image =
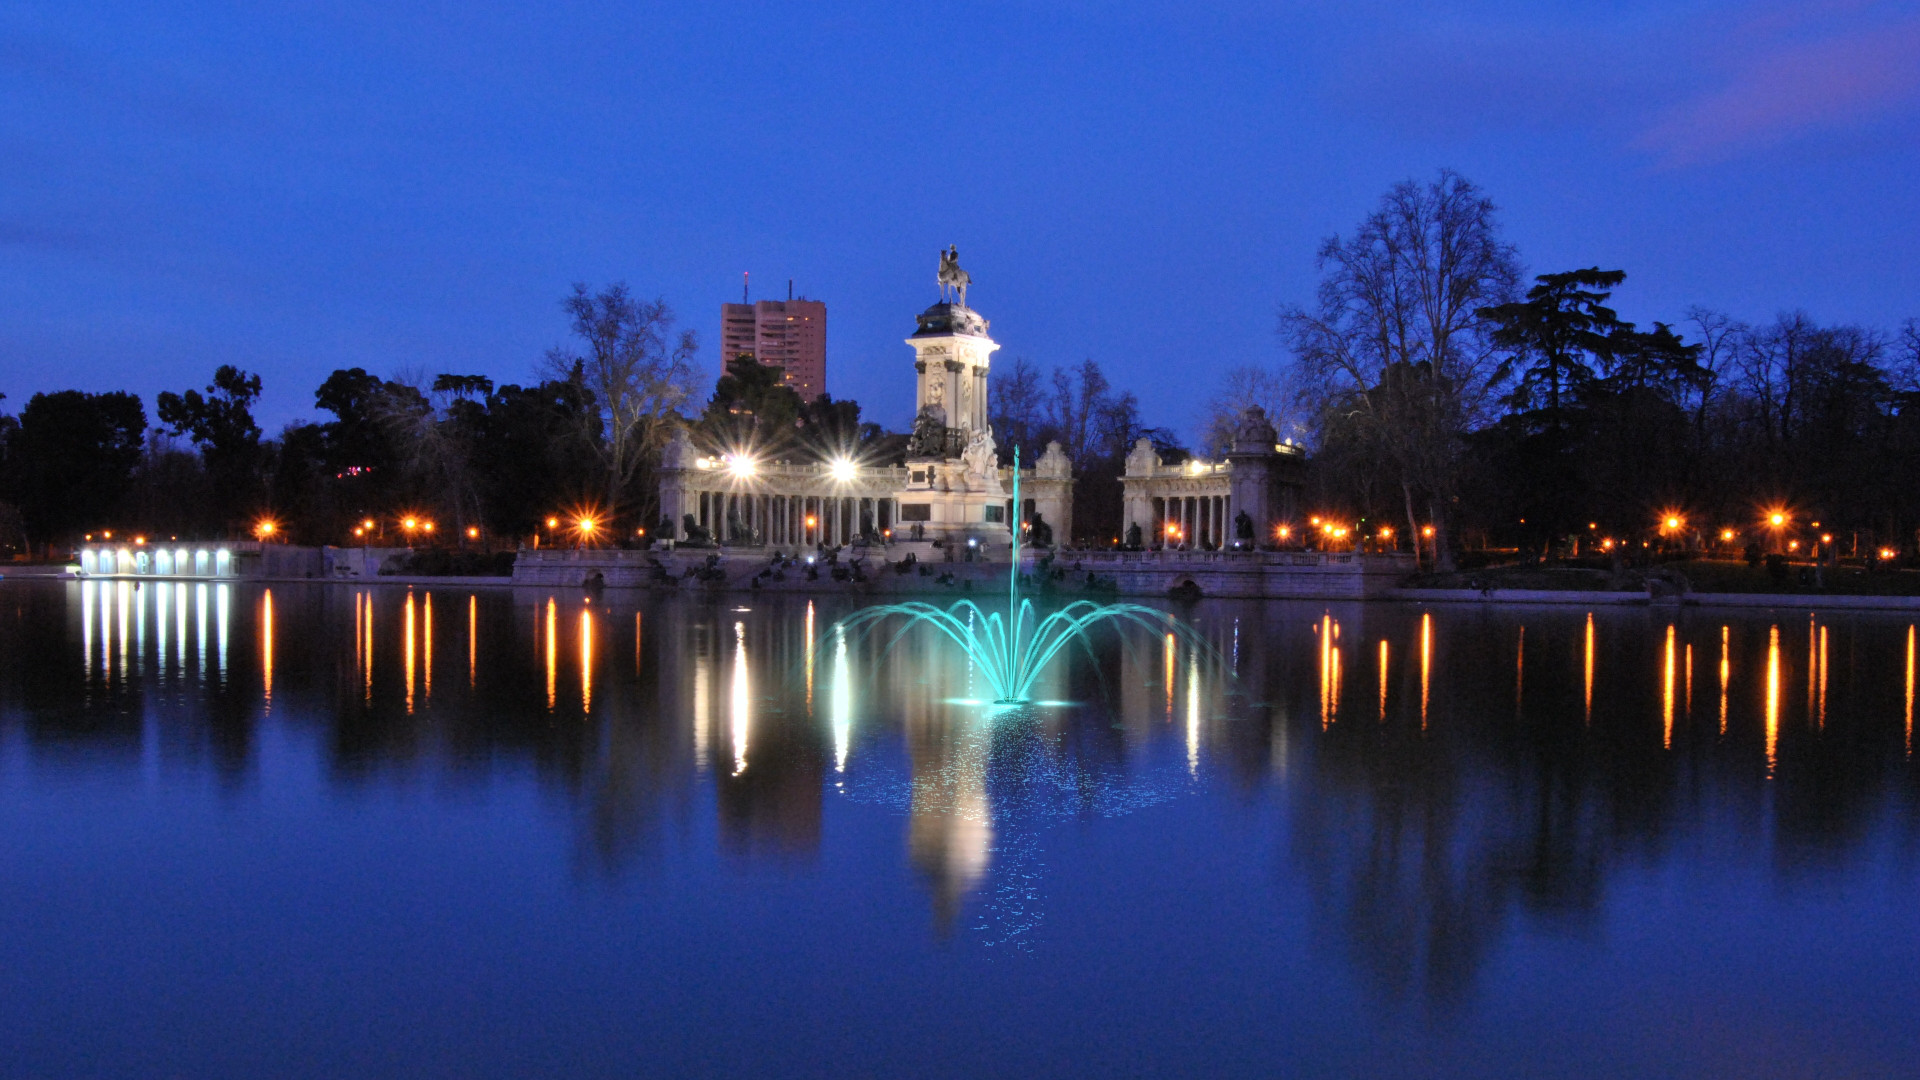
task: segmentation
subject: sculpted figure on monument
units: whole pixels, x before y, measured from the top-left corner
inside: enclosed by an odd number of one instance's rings
[[[1137,439],[1125,462],[1125,470],[1127,475],[1151,476],[1158,468],[1161,463],[1150,438],[1143,436]]]
[[[1260,405],[1251,405],[1241,412],[1236,424],[1231,447],[1234,452],[1247,453],[1271,452],[1278,439],[1277,432]]]
[[[1058,478],[1071,478],[1072,464],[1057,439],[1048,443],[1043,454],[1035,463],[1035,471],[1038,476]]]
[[[688,430],[683,427],[676,429],[663,450],[661,467],[669,469],[684,469],[692,466],[695,455]]]
[[[957,252],[957,245],[951,245],[947,251],[940,253],[940,263],[937,279],[941,292],[942,301],[954,300],[961,307],[966,307],[966,291],[971,282],[970,275],[959,266]]]
[[[1053,531],[1050,523],[1046,522],[1042,514],[1036,510],[1031,519],[1028,536],[1028,542],[1030,546],[1038,548],[1050,548],[1053,544]]]
[[[918,457],[946,457],[947,440],[944,409],[936,404],[929,404],[921,409],[916,419],[909,440],[909,454]]]
[[[962,454],[969,477],[978,476],[984,479],[998,475],[997,446],[989,428],[975,429]]]

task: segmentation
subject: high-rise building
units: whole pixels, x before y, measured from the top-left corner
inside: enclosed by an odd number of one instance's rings
[[[806,402],[815,402],[825,391],[826,359],[826,305],[821,301],[791,298],[722,305],[721,356],[723,364],[742,354],[750,354],[761,364],[782,368],[785,382]]]

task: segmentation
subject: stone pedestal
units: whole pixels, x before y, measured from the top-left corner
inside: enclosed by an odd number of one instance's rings
[[[896,535],[940,540],[946,545],[964,548],[970,538],[976,549],[1007,546],[1011,539],[1006,492],[995,459],[996,448],[987,425],[987,386],[991,354],[1000,347],[988,335],[988,320],[961,304],[942,302],[918,315],[916,332],[905,341],[915,350],[917,423],[907,463],[908,483],[898,497],[900,519]]]

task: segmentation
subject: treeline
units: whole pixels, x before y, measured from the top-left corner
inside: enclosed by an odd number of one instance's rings
[[[405,543],[454,546],[512,546],[540,535],[556,517],[568,543],[582,518],[595,521],[595,543],[636,543],[658,518],[657,467],[661,450],[675,429],[689,425],[702,445],[716,452],[745,451],[764,458],[851,456],[873,464],[900,460],[907,440],[861,420],[859,404],[825,396],[808,404],[782,383],[780,371],[744,356],[731,359],[702,407],[695,399],[697,343],[664,303],[641,301],[617,284],[595,293],[580,285],[562,302],[573,332],[571,345],[548,353],[530,383],[497,385],[486,376],[453,373],[383,378],[358,367],[335,371],[314,391],[314,408],[331,419],[288,424],[276,437],[266,437],[253,415],[263,386],[258,376],[223,364],[204,388],[157,394],[153,418],[133,393],[66,391],[33,395],[16,416],[0,412],[0,550],[58,554],[90,534],[244,538],[273,522],[273,537],[301,543]]]
[[[264,521],[274,522],[276,535],[300,542],[351,543],[362,521],[375,521],[374,535],[399,539],[402,515],[436,523],[435,533],[453,543],[473,529],[506,536],[532,532],[555,506],[593,501],[605,479],[594,441],[602,423],[591,394],[577,377],[501,387],[480,376],[440,375],[424,385],[374,376],[359,368],[334,371],[315,393],[316,403],[333,420],[290,424],[275,438],[265,438],[252,416],[261,381],[231,366],[221,366],[207,390],[158,396],[158,422],[151,424],[134,394],[69,391],[36,395],[6,424],[0,490],[19,512],[17,544],[45,553],[88,535],[116,529],[124,536],[246,537]]]
[[[1725,528],[1745,539],[1776,509],[1799,528],[1817,521],[1839,549],[1920,551],[1920,495],[1909,479],[1920,474],[1920,325],[1911,319],[1895,333],[1853,325],[1822,325],[1800,311],[1755,326],[1699,307],[1645,329],[1623,320],[1609,304],[1628,275],[1599,267],[1548,273],[1523,282],[1516,250],[1500,237],[1492,203],[1466,179],[1445,171],[1430,183],[1397,184],[1352,234],[1324,242],[1317,302],[1283,309],[1280,329],[1292,366],[1257,378],[1242,370],[1215,405],[1216,414],[1256,401],[1273,409],[1274,386],[1285,383],[1282,428],[1301,432],[1313,448],[1311,502],[1325,512],[1418,538],[1433,530],[1423,552],[1445,568],[1457,546],[1515,547],[1538,554],[1584,553],[1612,538],[1625,553],[1718,542]]]
[[[578,285],[564,303],[574,342],[546,356],[538,379],[519,386],[468,374],[382,378],[357,367],[334,371],[314,392],[314,406],[331,420],[290,423],[276,437],[266,438],[252,414],[262,388],[259,376],[223,364],[205,389],[157,395],[153,420],[135,394],[67,391],[34,395],[17,414],[0,418],[0,545],[46,553],[103,530],[200,537],[246,537],[271,520],[277,536],[308,543],[351,543],[365,521],[375,525],[366,535],[400,543],[402,518],[435,523],[431,539],[447,543],[514,541],[534,533],[551,514],[588,506],[610,517],[644,521],[653,496],[648,468],[695,387],[694,338],[674,331],[673,313],[662,303],[640,301],[618,284],[596,293]]]

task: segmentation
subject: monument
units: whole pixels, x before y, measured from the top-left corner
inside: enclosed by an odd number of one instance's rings
[[[1003,549],[1011,542],[1007,492],[998,463],[998,448],[988,424],[988,382],[991,354],[1000,347],[989,335],[989,322],[965,304],[971,277],[960,265],[956,246],[940,253],[937,279],[941,299],[917,316],[917,330],[905,341],[915,351],[916,417],[907,457],[907,485],[897,498],[901,526],[912,539],[939,540],[945,546]]]
[[[889,540],[922,560],[953,561],[1004,558],[1011,545],[1014,522],[1041,522],[1047,532],[1064,541],[1072,535],[1072,463],[1056,443],[1042,450],[1025,480],[1028,496],[1017,508],[1010,493],[1013,472],[998,463],[1001,450],[988,424],[988,380],[992,353],[1000,347],[988,334],[989,322],[966,304],[972,276],[960,266],[956,245],[938,253],[938,301],[917,316],[915,332],[905,341],[914,351],[916,414],[904,466],[846,460],[770,461],[737,450],[697,445],[694,431],[678,431],[664,451],[660,469],[660,539],[731,546],[813,547]]]

